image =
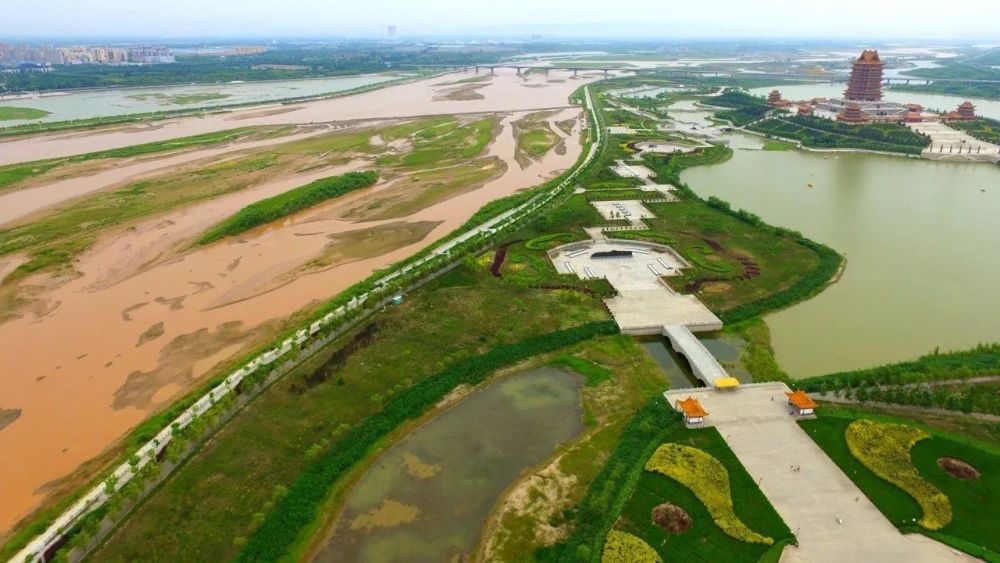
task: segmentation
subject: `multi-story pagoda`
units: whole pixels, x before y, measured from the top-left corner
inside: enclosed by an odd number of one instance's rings
[[[773,106],[779,106],[783,104],[783,100],[780,92],[776,88],[769,93],[767,101],[768,105]]]
[[[957,112],[961,119],[966,120],[972,120],[976,119],[975,106],[969,101],[964,101],[958,108]]]
[[[853,64],[844,98],[852,101],[875,102],[882,100],[883,64],[880,59],[877,50],[865,50]]]

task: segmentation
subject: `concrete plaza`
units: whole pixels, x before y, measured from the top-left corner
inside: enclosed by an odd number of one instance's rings
[[[789,413],[785,393],[788,389],[783,383],[762,383],[725,391],[698,389],[668,391],[665,395],[671,405],[690,396],[696,397],[708,412],[707,422],[716,427],[730,447],[799,540],[799,547],[786,547],[781,563],[840,563],[845,561],[855,563],[928,563],[948,561],[975,561],[977,560],[920,534],[901,534],[803,430]],[[792,465],[801,468],[793,472]]]

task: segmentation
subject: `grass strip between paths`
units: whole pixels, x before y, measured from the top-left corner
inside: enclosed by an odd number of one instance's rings
[[[459,384],[475,385],[483,381],[492,372],[539,354],[545,353],[598,336],[618,333],[617,325],[611,321],[600,321],[527,339],[517,343],[498,346],[484,354],[460,361],[401,393],[388,403],[383,410],[358,424],[333,448],[313,462],[292,485],[287,494],[267,516],[260,528],[256,530],[235,561],[271,561],[283,558],[302,532],[315,517],[330,488],[347,470],[366,456],[374,444],[405,422],[417,418],[442,399]]]

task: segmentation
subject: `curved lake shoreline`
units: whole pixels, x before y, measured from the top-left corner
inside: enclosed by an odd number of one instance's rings
[[[936,162],[854,153],[827,154],[792,151],[737,150],[728,163],[686,170],[682,179],[703,197],[716,196],[755,213],[771,224],[794,229],[845,254],[848,261],[842,280],[812,299],[767,317],[778,361],[794,377],[805,377],[911,359],[932,351],[968,348],[985,341],[1000,340],[1000,301],[993,297],[995,279],[1000,279],[1000,260],[994,245],[1000,238],[1000,221],[996,221],[996,210],[1000,209],[1000,169],[991,165]]]

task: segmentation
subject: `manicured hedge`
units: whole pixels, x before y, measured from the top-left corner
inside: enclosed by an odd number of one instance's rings
[[[237,235],[258,226],[277,220],[325,201],[374,184],[378,178],[377,172],[373,171],[347,173],[341,176],[324,178],[273,197],[262,200],[245,207],[228,219],[210,229],[198,240],[198,244],[207,244],[229,236]]]
[[[599,336],[616,334],[619,327],[612,321],[600,321],[531,338],[516,343],[498,346],[484,354],[460,361],[395,396],[382,410],[359,423],[336,445],[310,465],[290,487],[288,493],[267,516],[263,524],[254,533],[238,556],[236,561],[273,561],[285,556],[304,528],[313,521],[330,488],[344,473],[368,454],[373,445],[407,421],[417,418],[438,402],[459,384],[475,385],[481,382],[493,371],[535,356]]]

